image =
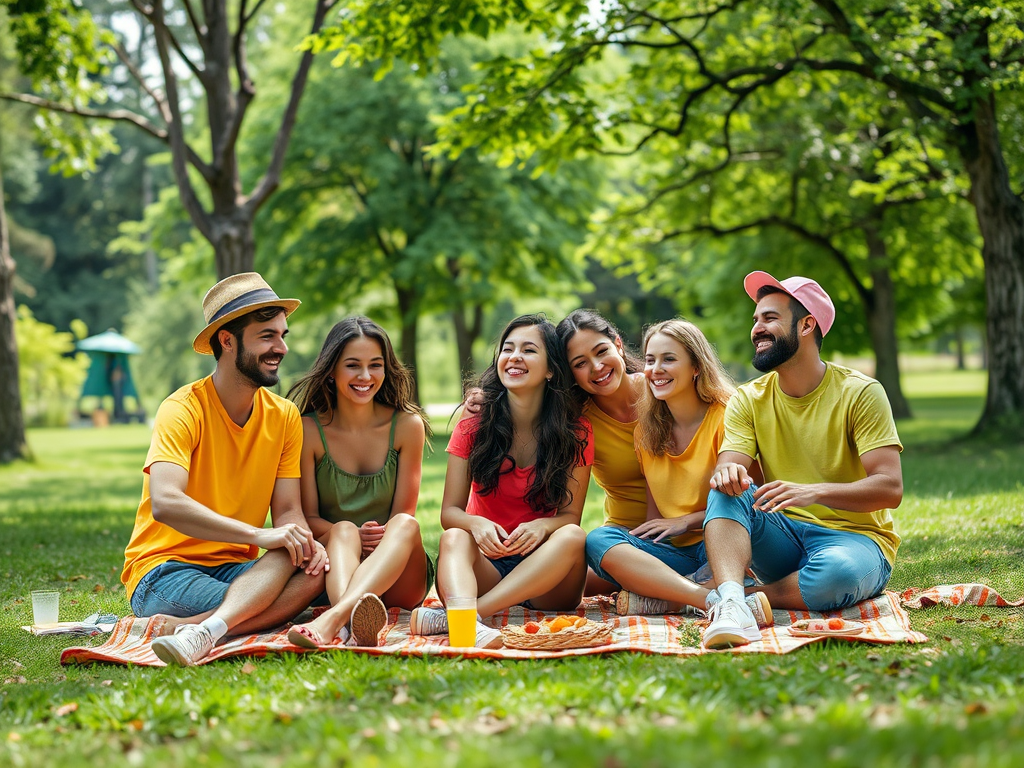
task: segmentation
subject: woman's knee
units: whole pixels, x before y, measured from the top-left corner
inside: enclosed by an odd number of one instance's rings
[[[461,550],[467,550],[470,546],[475,547],[475,541],[470,533],[462,529],[456,528],[452,528],[444,531],[441,535],[439,542],[439,557]]]
[[[387,524],[387,531],[398,537],[405,539],[420,540],[420,525],[416,518],[411,515],[402,513],[397,515],[389,520]]]

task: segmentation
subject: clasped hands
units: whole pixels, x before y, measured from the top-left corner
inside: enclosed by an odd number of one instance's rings
[[[474,520],[470,531],[479,549],[487,558],[494,559],[517,555],[527,555],[538,547],[550,535],[544,518],[522,523],[510,533],[506,532],[503,527],[483,517],[479,517]]]
[[[291,522],[277,527],[258,529],[256,535],[256,545],[266,550],[277,549],[286,549],[294,566],[303,569],[307,575],[315,576],[330,570],[330,566],[326,550],[322,544],[314,538],[312,532],[301,526]]]

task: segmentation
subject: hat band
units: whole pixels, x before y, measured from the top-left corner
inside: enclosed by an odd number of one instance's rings
[[[268,288],[261,288],[243,294],[228,302],[222,306],[217,311],[210,319],[207,324],[212,323],[224,316],[241,308],[254,304],[270,301],[281,300],[274,291]]]

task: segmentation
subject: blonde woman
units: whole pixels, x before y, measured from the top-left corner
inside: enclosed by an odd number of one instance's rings
[[[686,578],[706,562],[702,528],[710,482],[724,434],[725,405],[734,388],[706,337],[694,324],[677,319],[655,324],[644,337],[644,374],[647,386],[640,401],[635,440],[637,458],[646,481],[647,507],[646,521],[629,530],[606,525],[591,532],[587,538],[588,563],[597,574],[621,587],[615,607],[621,615],[702,612],[718,594]],[[770,604],[762,593],[755,593],[747,599],[761,627],[772,625]]]

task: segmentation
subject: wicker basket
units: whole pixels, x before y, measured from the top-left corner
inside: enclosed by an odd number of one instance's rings
[[[505,647],[526,650],[558,650],[588,647],[606,644],[611,641],[612,631],[610,626],[604,623],[588,620],[583,627],[567,628],[555,633],[527,633],[522,625],[504,627],[502,631]]]

